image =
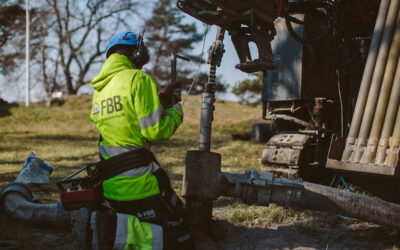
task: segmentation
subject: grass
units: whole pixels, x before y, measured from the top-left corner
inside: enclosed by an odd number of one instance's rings
[[[98,161],[98,151],[97,146],[99,133],[89,119],[89,115],[91,107],[91,96],[75,96],[67,100],[63,106],[46,107],[45,105],[33,105],[29,107],[19,106],[10,109],[11,115],[0,118],[0,187],[14,180],[21,168],[27,156],[32,152],[52,166],[54,170],[51,176],[51,184],[46,188],[47,192],[37,195],[45,202],[54,202],[58,197],[55,181],[64,177],[77,170],[85,163]],[[224,101],[217,101],[214,116],[212,140],[212,151],[222,154],[222,171],[242,172],[246,169],[260,169],[261,156],[264,145],[248,141],[233,141],[231,134],[241,132],[250,132],[252,122],[259,120],[261,116],[261,108],[242,105]],[[179,195],[186,151],[198,149],[198,143],[201,103],[201,98],[197,96],[190,96],[184,106],[184,122],[171,139],[153,143],[152,150],[163,167],[168,173],[175,189]]]
[[[80,96],[68,99],[63,106],[53,106],[48,108],[44,105],[33,105],[28,108],[22,106],[10,108],[10,115],[0,117],[0,187],[15,179],[28,155],[32,152],[52,166],[54,170],[50,177],[51,183],[35,192],[43,203],[52,203],[59,199],[58,191],[55,182],[80,168],[83,164],[98,161],[98,151],[97,146],[99,133],[89,119],[91,96]],[[265,145],[250,141],[236,141],[232,139],[232,134],[237,133],[250,132],[251,124],[260,120],[261,114],[261,107],[244,106],[236,103],[217,101],[214,116],[212,139],[212,151],[222,155],[222,171],[243,173],[245,169],[254,169],[261,170],[261,156]],[[243,226],[279,224],[292,224],[301,231],[317,233],[336,223],[338,219],[334,216],[328,216],[323,213],[307,211],[297,211],[271,204],[267,207],[248,206],[230,198],[221,197],[214,204],[213,215],[219,219],[224,219],[234,225]],[[186,151],[198,149],[199,126],[200,120],[201,100],[199,96],[190,96],[183,107],[185,115],[183,123],[171,139],[154,143],[152,149],[161,165],[167,172],[177,193],[181,193],[182,176]],[[41,230],[24,225],[9,218],[0,210],[0,239],[12,239],[16,237],[21,241],[29,241]],[[53,243],[57,246],[70,239],[61,234],[60,240]]]
[[[36,193],[43,202],[55,202],[59,197],[55,182],[77,170],[86,163],[98,161],[98,151],[97,146],[99,133],[89,119],[89,115],[91,107],[91,96],[75,96],[67,100],[63,106],[46,107],[45,105],[33,105],[27,108],[22,105],[11,109],[11,115],[0,118],[0,187],[14,180],[21,168],[27,156],[32,152],[52,166],[54,170],[51,176],[51,183],[43,189]],[[261,170],[261,156],[265,145],[250,141],[232,140],[232,134],[237,133],[250,132],[252,122],[258,121],[261,114],[261,107],[246,106],[225,101],[216,101],[212,137],[212,151],[222,154],[222,171],[233,172],[242,172],[246,169],[254,169]],[[173,137],[168,140],[153,143],[152,149],[161,165],[167,172],[177,193],[180,195],[185,155],[187,150],[196,150],[198,146],[201,100],[200,96],[190,96],[186,101],[184,107],[184,121]],[[255,220],[261,223],[279,223],[294,222],[307,215],[290,209],[286,209],[272,204],[268,207],[249,206],[231,201],[227,198],[222,198],[216,204],[221,204],[221,217],[234,224],[240,224]]]
[[[233,211],[231,215],[226,219],[233,224],[239,225],[245,222],[254,221],[258,224],[285,223],[294,222],[298,220],[300,213],[295,211],[292,209],[286,209],[280,206],[274,205],[276,204],[271,204],[267,207],[251,206],[244,204],[238,203],[233,205]]]
[[[11,115],[0,118],[0,187],[14,180],[21,168],[27,156],[32,152],[52,166],[54,170],[51,176],[51,183],[37,195],[45,202],[55,202],[59,197],[55,182],[77,170],[86,163],[98,161],[98,151],[97,146],[99,133],[89,119],[89,115],[91,107],[91,96],[76,96],[68,99],[63,106],[53,106],[49,108],[44,105],[33,105],[27,108],[23,106],[15,107],[10,110]],[[261,156],[265,145],[250,141],[232,140],[232,134],[237,133],[250,132],[252,122],[258,121],[261,114],[261,108],[223,101],[216,101],[212,137],[212,151],[222,154],[222,171],[243,173],[245,169],[254,169],[261,170]],[[153,143],[152,149],[160,163],[170,176],[174,189],[180,195],[185,155],[187,150],[196,150],[198,146],[201,100],[200,96],[190,96],[186,101],[184,107],[184,121],[173,137],[168,140]],[[274,205],[267,207],[248,206],[229,201],[220,203],[223,210],[221,216],[234,224],[246,223],[248,221],[257,220],[263,223],[281,223],[292,222],[311,216]]]

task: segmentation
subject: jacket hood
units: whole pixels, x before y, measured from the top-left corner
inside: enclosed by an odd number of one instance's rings
[[[126,69],[135,69],[135,67],[133,63],[126,56],[115,53],[111,55],[110,55],[103,65],[101,70],[99,74],[93,79],[91,83],[93,88],[97,91],[98,91],[105,87],[111,80],[116,74]]]

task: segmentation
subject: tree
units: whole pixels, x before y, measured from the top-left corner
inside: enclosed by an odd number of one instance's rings
[[[14,38],[24,35],[25,29],[25,9],[20,1],[9,1],[1,0],[0,3],[0,63],[1,67],[0,69],[0,73],[4,74],[14,67],[19,59],[23,58],[24,54],[21,46],[24,46],[23,41],[22,43],[14,44],[17,42]],[[8,46],[10,42],[14,43],[13,46]]]
[[[193,86],[191,91],[190,94],[194,95],[203,93],[204,89],[204,85],[208,80],[208,73],[204,72],[200,72],[197,77],[196,82],[197,83]],[[222,80],[221,79],[218,75],[216,78],[216,92],[225,93],[228,87],[228,84]],[[188,91],[190,86],[188,84],[186,87],[186,91]]]
[[[132,0],[121,0],[117,1],[107,0],[90,0],[85,2],[66,0],[62,1],[56,0],[45,0],[46,4],[46,8],[51,13],[49,21],[43,25],[48,24],[46,37],[41,39],[41,54],[40,61],[44,84],[46,91],[66,86],[65,87],[69,94],[76,94],[80,87],[90,82],[88,75],[93,66],[102,62],[104,60],[97,60],[105,54],[106,44],[113,34],[122,25],[126,25],[125,18],[132,14],[136,14],[136,2]]]
[[[262,89],[262,80],[263,74],[260,72],[259,72],[251,74],[254,76],[252,78],[243,80],[243,81],[236,83],[232,90],[232,94],[233,93],[240,98],[240,102],[247,104],[252,104],[254,105],[260,102],[260,98]]]
[[[62,0],[41,0],[32,2],[30,9],[31,21],[30,30],[31,64],[33,83],[42,83],[48,98],[53,91],[62,90],[70,94],[76,94],[80,87],[90,82],[93,76],[94,69],[98,69],[105,58],[100,58],[104,55],[107,43],[111,37],[121,26],[128,27],[127,21],[133,19],[138,16],[139,7],[137,6],[138,0],[90,0],[84,1]],[[0,57],[1,73],[9,76],[21,70],[23,64],[19,63],[24,57],[25,51],[25,16],[24,1],[20,0],[12,1],[0,0]]]
[[[23,0],[8,1],[4,0],[0,0],[0,74],[6,80],[1,82],[2,94],[6,94],[11,99],[18,99],[24,91],[21,91],[21,84],[25,74],[25,46],[26,24],[25,1]],[[35,65],[40,51],[40,38],[43,37],[44,26],[42,24],[47,18],[46,12],[42,10],[35,1],[30,7],[30,65]],[[37,81],[32,81],[31,87],[42,83]],[[37,70],[35,68],[32,75],[36,77]]]
[[[198,33],[194,23],[184,23],[183,21],[184,15],[176,8],[174,0],[160,0],[155,3],[153,8],[151,17],[145,21],[145,27],[146,33],[145,37],[146,45],[152,50],[151,63],[147,68],[147,72],[153,76],[160,85],[166,85],[170,80],[170,55],[172,52],[197,60],[196,56],[192,55],[191,52],[195,43],[201,40],[202,35]],[[188,65],[189,64],[178,63],[177,72],[177,78],[183,80],[187,83],[191,82],[189,81],[192,70]]]

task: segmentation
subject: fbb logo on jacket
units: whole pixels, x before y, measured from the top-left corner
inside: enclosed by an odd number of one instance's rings
[[[123,105],[121,103],[121,98],[118,94],[118,96],[111,97],[100,101],[100,106],[98,103],[94,103],[93,110],[93,115],[96,115],[100,113],[101,117],[104,113],[105,112],[107,112],[107,114],[111,114],[111,113],[120,111],[123,109]]]

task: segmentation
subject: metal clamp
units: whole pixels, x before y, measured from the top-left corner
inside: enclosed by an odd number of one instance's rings
[[[279,202],[283,205],[287,206],[291,203],[289,202],[295,200],[300,200],[302,196],[303,184],[302,179],[292,179],[280,177],[275,177],[273,172],[263,172],[259,173],[255,170],[245,170],[245,178],[240,180],[239,182],[241,185],[241,195],[244,202],[248,204],[255,203],[261,205],[267,205],[271,202],[271,193],[273,192],[276,194],[280,193],[279,196],[284,198]]]

